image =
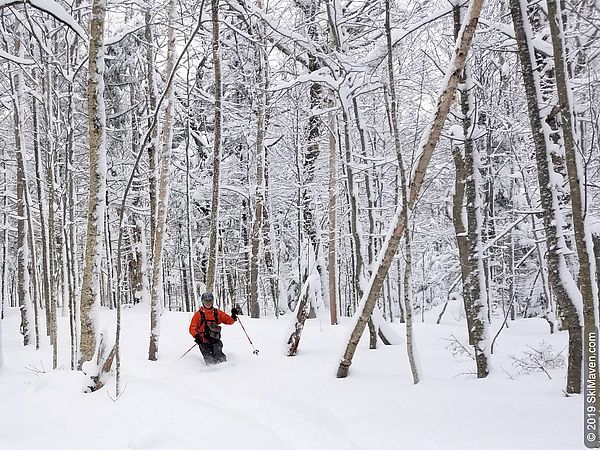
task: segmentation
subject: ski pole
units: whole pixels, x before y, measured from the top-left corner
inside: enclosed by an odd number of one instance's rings
[[[253,349],[253,354],[258,355],[259,351],[259,350],[255,348],[251,340],[238,316],[237,320],[238,322],[241,326],[245,334],[251,345]]]
[[[187,350],[184,354],[179,357],[179,359],[181,359],[186,355],[195,347],[196,347],[196,344],[193,344],[191,348]]]

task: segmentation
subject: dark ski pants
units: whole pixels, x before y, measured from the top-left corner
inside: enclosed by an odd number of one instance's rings
[[[223,344],[221,340],[219,340],[212,342],[202,342],[198,345],[203,356],[204,360],[207,365],[212,365],[221,363],[226,361],[226,355],[222,352]]]

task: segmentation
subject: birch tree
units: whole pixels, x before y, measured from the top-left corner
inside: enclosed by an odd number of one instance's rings
[[[154,361],[158,359],[158,345],[160,333],[160,316],[162,312],[162,306],[164,295],[162,280],[162,264],[163,246],[166,230],[166,221],[169,199],[169,174],[171,162],[172,126],[175,99],[173,84],[171,83],[165,92],[166,102],[163,128],[160,167],[160,174],[157,201],[157,210],[155,232],[153,244],[152,261],[151,308],[150,323],[149,360]],[[175,7],[174,0],[170,0],[168,10],[168,50],[166,72],[172,74],[175,63],[175,52],[174,21]]]
[[[251,237],[250,272],[250,310],[252,318],[260,318],[260,308],[258,300],[258,293],[259,253],[263,227],[265,203],[265,166],[266,160],[265,143],[267,111],[267,81],[268,61],[264,25],[257,21],[255,27],[255,32],[258,42],[254,45],[257,63],[257,78],[258,90],[256,99],[257,103],[256,145],[256,173],[255,206],[254,216],[252,224]],[[257,6],[262,9],[262,0],[257,0]]]
[[[456,43],[437,102],[434,115],[424,133],[419,145],[418,158],[411,180],[407,204],[408,208],[412,209],[419,195],[425,174],[452,103],[475,31],[483,4],[483,0],[472,0],[466,14],[466,18]],[[360,337],[373,310],[405,229],[405,224],[402,220],[402,206],[399,205],[379,254],[376,265],[370,280],[368,288],[363,296],[357,315],[357,319],[337,371],[337,378],[346,378]]]
[[[404,285],[404,303],[406,327],[407,348],[407,352],[414,384],[418,383],[420,378],[416,347],[414,338],[412,318],[412,300],[410,280],[412,255],[411,254],[411,240],[409,224],[409,212],[407,198],[407,184],[400,139],[400,134],[398,128],[397,101],[393,60],[393,50],[391,33],[390,2],[386,0],[385,23],[385,27],[387,47],[387,62],[390,98],[390,116],[392,127],[391,127],[398,164],[398,172],[400,179],[400,195],[397,196],[401,203],[401,214],[400,221],[403,225],[404,229],[405,249],[406,258],[405,262]]]
[[[89,194],[88,198],[86,244],[81,289],[80,313],[81,327],[79,369],[83,363],[92,359],[97,346],[98,324],[98,307],[100,300],[100,275],[103,251],[104,219],[106,192],[106,122],[104,98],[104,25],[106,13],[106,0],[93,0],[90,29],[87,96],[88,106],[89,160]]]

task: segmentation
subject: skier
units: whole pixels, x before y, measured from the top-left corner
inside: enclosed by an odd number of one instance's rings
[[[189,331],[200,349],[206,364],[211,365],[218,364],[226,361],[226,355],[222,352],[223,345],[221,338],[221,328],[219,324],[231,325],[237,320],[238,310],[233,307],[231,316],[220,310],[213,307],[214,301],[214,295],[210,292],[204,292],[201,297],[202,306],[194,314],[189,327]]]

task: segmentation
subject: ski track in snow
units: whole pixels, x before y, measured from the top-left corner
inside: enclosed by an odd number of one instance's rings
[[[42,349],[24,348],[18,330],[19,310],[9,309],[2,328],[5,366],[0,369],[0,450],[291,450],[557,450],[574,450],[582,444],[581,397],[564,398],[564,369],[551,370],[552,380],[540,373],[526,375],[516,372],[509,357],[546,341],[558,352],[566,345],[565,333],[549,334],[543,319],[515,321],[499,337],[493,357],[494,373],[484,381],[465,374],[474,371],[473,362],[468,357],[453,357],[447,347],[450,334],[466,340],[466,327],[461,318],[460,301],[451,302],[440,326],[434,325],[439,309],[426,314],[426,323],[415,323],[416,341],[422,360],[423,382],[413,386],[404,345],[382,346],[377,351],[368,351],[368,339],[363,337],[346,380],[335,379],[335,371],[351,320],[345,318],[337,328],[317,321],[307,321],[297,357],[284,357],[281,344],[288,319],[242,320],[260,354],[255,356],[239,325],[223,327],[224,350],[229,361],[219,366],[205,366],[197,347],[180,360],[179,356],[193,344],[187,330],[191,314],[166,312],[162,317],[159,361],[148,362],[148,308],[142,305],[124,310],[122,345],[122,396],[114,402],[114,379],[109,379],[105,388],[92,394],[82,394],[83,374],[65,369],[69,364],[68,318],[60,317],[59,370],[51,370],[51,353],[41,319]],[[103,310],[100,315],[102,325],[111,327],[115,312]],[[399,335],[405,334],[402,325],[391,325]],[[490,333],[495,333],[499,323],[493,323]]]

